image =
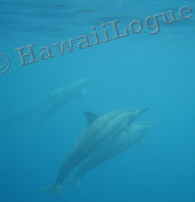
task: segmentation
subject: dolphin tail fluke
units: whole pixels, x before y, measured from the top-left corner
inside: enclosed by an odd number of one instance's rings
[[[77,178],[69,180],[65,182],[64,183],[64,184],[68,184],[74,187],[78,187],[80,184],[80,180]]]
[[[56,185],[54,186],[40,189],[39,191],[47,191],[55,195],[59,198],[61,198],[62,194],[61,187],[60,185]]]

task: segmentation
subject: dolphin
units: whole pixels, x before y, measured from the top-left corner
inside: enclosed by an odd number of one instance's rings
[[[102,148],[100,149],[94,154],[88,158],[82,163],[80,165],[74,179],[64,182],[64,183],[73,185],[73,186],[77,187],[80,183],[81,178],[87,173],[95,167],[104,162],[122,153],[128,149],[133,145],[136,143],[140,143],[143,139],[144,135],[148,130],[155,122],[139,122],[137,123],[133,123],[126,129],[121,132],[104,144]]]
[[[100,116],[96,116],[91,113],[85,113],[89,118],[89,114],[94,119],[90,121],[87,127],[86,127],[70,149],[63,162],[59,170],[55,184],[51,187],[41,189],[41,191],[48,191],[54,194],[58,197],[62,196],[61,195],[61,185],[64,181],[69,173],[77,166],[95,152],[104,142],[110,138],[110,135],[115,134],[116,130],[119,133],[129,126],[129,125],[134,119],[137,115],[148,109],[141,110],[133,108],[126,108],[128,109],[123,109],[112,111]]]
[[[40,126],[56,111],[64,106],[64,104],[68,102],[70,100],[80,95],[84,95],[86,91],[85,87],[89,84],[91,80],[88,78],[84,78],[72,83],[65,87],[61,87],[56,89],[49,94],[49,95],[44,101],[36,103],[34,105],[18,110],[12,113],[8,114],[0,120],[0,125],[1,127],[13,124],[21,123],[27,120],[31,120],[33,119],[33,115],[37,110],[40,114],[40,110],[42,112],[41,119],[39,123],[38,122],[38,126]]]
[[[42,113],[41,120],[39,124],[39,126],[43,124],[54,112],[63,107],[65,103],[66,103],[70,100],[80,95],[84,95],[86,91],[85,87],[89,84],[91,80],[88,78],[83,78],[85,79],[81,79],[73,83],[72,83],[65,87],[61,87],[56,89],[50,93],[50,94],[44,101],[40,103],[40,106],[44,106],[45,108],[44,112]]]

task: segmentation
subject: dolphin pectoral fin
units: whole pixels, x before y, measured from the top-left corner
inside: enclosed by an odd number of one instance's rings
[[[63,182],[65,183],[63,184],[68,184],[76,188],[77,187],[80,185],[80,180],[77,178],[73,179]]]
[[[90,124],[94,122],[99,116],[93,113],[86,111],[82,113],[85,115],[85,116],[87,120],[88,124]]]
[[[57,186],[48,187],[40,189],[39,191],[47,191],[54,194],[55,195],[59,198],[61,198],[62,194],[61,187],[60,185],[55,185]]]

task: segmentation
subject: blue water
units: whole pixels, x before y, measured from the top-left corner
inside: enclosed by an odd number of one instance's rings
[[[86,87],[86,94],[71,100],[49,117],[41,127],[37,127],[41,112],[41,108],[37,111],[27,120],[27,113],[20,122],[17,116],[6,125],[2,125],[0,129],[0,202],[22,202],[57,201],[56,197],[47,192],[37,192],[40,188],[54,185],[59,168],[68,150],[87,124],[82,112],[87,110],[99,114],[122,108],[131,107],[143,108],[150,107],[148,111],[138,117],[136,121],[157,121],[157,124],[150,129],[145,136],[143,146],[138,150],[136,145],[117,157],[95,168],[84,177],[79,187],[75,189],[68,185],[63,185],[63,195],[60,201],[77,202],[176,202],[195,202],[195,175],[194,171],[195,165],[195,122],[195,59],[194,55],[195,39],[195,3],[189,0],[171,1],[146,1],[140,0],[136,2],[124,0],[120,1],[76,1],[48,0],[34,1],[30,0],[26,1],[0,0],[0,53],[9,56],[10,68],[0,75],[1,96],[0,115],[0,120],[11,114],[39,103],[47,97],[51,91],[86,77],[91,78],[92,82]],[[102,41],[103,39],[101,23],[106,23],[119,19],[118,27],[121,34],[131,21],[136,20],[142,21],[143,29],[139,34],[132,33],[128,36],[83,49],[77,47],[78,41],[76,37],[83,35],[88,36],[93,44],[91,27],[95,26]],[[151,30],[145,26],[144,21],[145,17],[169,11],[173,10],[179,21],[171,24],[165,24],[160,16],[159,23],[160,31],[156,34],[150,35]],[[15,49],[29,45],[34,44],[34,55],[40,61],[20,67],[20,59]],[[74,37],[73,51],[69,54],[66,49],[63,55],[59,54],[51,44],[65,42]],[[42,61],[38,48],[48,46],[55,56]],[[178,14],[178,10],[184,6],[188,6],[193,10],[185,16],[194,15],[188,19],[182,19]],[[108,24],[109,37],[113,38],[113,33]],[[6,62],[5,57],[0,62],[0,66]],[[73,171],[69,178],[75,176]]]

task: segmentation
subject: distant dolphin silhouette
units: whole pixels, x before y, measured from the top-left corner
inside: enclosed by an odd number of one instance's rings
[[[32,120],[32,118],[35,112],[41,113],[42,111],[41,117],[41,121],[40,119],[39,126],[40,126],[56,111],[61,108],[70,100],[80,95],[81,95],[85,94],[86,90],[85,88],[90,81],[90,79],[88,78],[84,78],[72,83],[65,87],[58,88],[50,93],[50,95],[43,101],[39,103],[33,105],[16,111],[12,113],[8,114],[0,120],[0,127],[9,126],[9,125],[21,123],[27,120]]]
[[[70,100],[80,95],[84,95],[86,91],[85,87],[88,85],[91,80],[88,78],[84,78],[68,85],[69,86],[58,88],[50,93],[50,95],[39,105],[45,107],[45,109],[43,113],[42,112],[41,120],[39,124],[39,126],[43,124],[54,112],[61,108]]]
[[[122,153],[128,149],[133,145],[136,143],[140,143],[143,139],[144,135],[147,131],[155,122],[136,122],[138,123],[133,123],[126,129],[125,129],[120,133],[119,133],[113,138],[106,142],[96,153],[92,155],[88,158],[82,163],[80,165],[76,174],[75,178],[72,180],[68,180],[66,183],[70,184],[76,187],[80,184],[80,181],[82,177],[95,167],[104,162]]]
[[[69,173],[77,166],[95,152],[103,143],[109,139],[111,135],[117,134],[116,131],[119,133],[124,130],[124,128],[128,127],[135,117],[139,114],[146,110],[146,109],[143,110],[127,108],[128,109],[122,109],[110,112],[103,115],[97,117],[91,113],[85,113],[90,121],[88,125],[77,139],[73,145],[70,149],[63,162],[61,166],[55,183],[53,187],[44,188],[40,191],[48,191],[54,194],[58,197],[62,196],[61,195],[61,185],[64,181]],[[94,120],[90,120],[91,118]]]

